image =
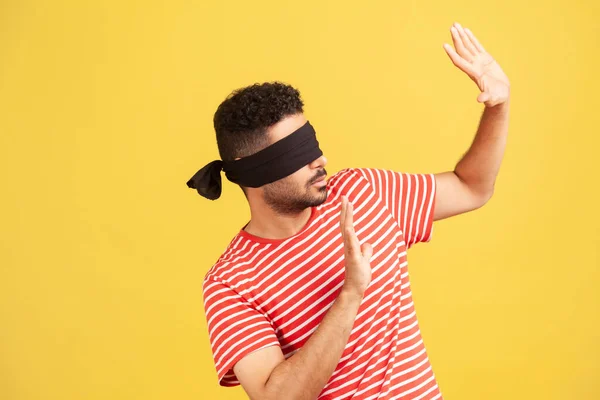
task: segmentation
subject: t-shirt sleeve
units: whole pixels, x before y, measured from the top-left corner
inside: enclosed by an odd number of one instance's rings
[[[271,346],[276,346],[280,345],[274,330],[268,318],[261,312],[252,307],[250,303],[228,286],[221,282],[211,279],[205,279],[203,286],[204,306],[207,321],[209,337],[214,361],[220,385],[225,386],[235,386],[240,384],[233,370],[234,365],[244,357],[252,352]]]
[[[407,247],[419,242],[427,242],[431,239],[433,224],[434,207],[436,186],[433,174],[411,174],[379,169],[362,168],[358,170],[373,187],[376,193],[398,223],[403,233]]]

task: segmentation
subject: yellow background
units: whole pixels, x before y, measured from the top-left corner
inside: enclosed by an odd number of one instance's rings
[[[184,185],[198,168],[218,157],[212,122],[213,111],[231,90],[255,82],[282,80],[299,88],[329,162],[329,175],[345,167],[376,167],[412,172],[438,172],[451,169],[470,144],[481,112],[475,85],[451,64],[442,47],[455,20],[472,29],[509,75],[512,85],[512,111],[509,143],[493,200],[480,211],[437,223],[432,244],[415,246],[410,255],[414,291],[422,332],[445,399],[600,399],[598,209],[600,5],[597,0],[411,1],[259,1],[4,1],[0,3],[0,400],[59,399],[245,399],[242,389],[219,388],[212,362],[202,305],[201,284],[205,273],[250,215],[242,191],[227,181],[221,200],[210,203]]]

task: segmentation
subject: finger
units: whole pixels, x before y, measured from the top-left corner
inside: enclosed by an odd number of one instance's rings
[[[350,251],[350,254],[357,255],[358,250],[360,249],[360,245],[354,229],[353,214],[353,206],[351,202],[348,202],[346,210],[345,227],[345,241],[348,246],[348,250]]]
[[[465,28],[465,31],[467,35],[475,47],[479,52],[486,52],[485,48],[483,47],[473,33],[467,28]]]
[[[344,228],[344,235],[343,239],[345,254],[346,252],[346,257],[350,256],[354,257],[357,256],[357,252],[358,248],[357,249],[356,244],[354,238],[355,235],[351,228]]]
[[[347,207],[346,210],[346,216],[345,223],[346,227],[350,227],[353,228],[353,207],[352,203],[348,201]]]
[[[484,103],[486,107],[493,107],[499,104],[500,100],[496,97],[484,92],[485,93],[482,93],[478,96],[477,101],[481,103]]]
[[[484,103],[491,100],[491,96],[486,92],[481,92],[477,98],[477,101],[481,103]]]
[[[368,261],[370,261],[371,258],[373,253],[373,249],[371,244],[367,243],[366,243],[361,246],[361,251],[364,258]]]
[[[459,23],[455,23],[454,25],[456,29],[457,29],[462,42],[465,48],[470,54],[470,55],[474,56],[478,53],[474,45],[472,44],[470,39],[466,33],[464,29]]]
[[[349,211],[350,222],[349,222],[351,229],[352,234],[351,235],[351,239],[353,242],[353,249],[358,250],[356,251],[360,250],[360,244],[357,236],[355,231],[354,220],[354,211],[352,203],[348,203],[350,204]]]
[[[453,41],[454,47],[456,48],[456,52],[463,58],[468,61],[472,61],[472,55],[466,49],[460,36],[460,34],[458,30],[455,26],[451,26],[451,33]]]
[[[346,214],[344,223],[345,227],[345,233],[348,237],[347,239],[352,242],[353,242],[353,237],[355,234],[354,230],[353,217],[353,208],[352,203],[348,201],[347,203],[346,210]]]
[[[444,48],[454,65],[464,72],[473,79],[476,79],[476,73],[473,69],[470,63],[463,58],[448,44],[444,44]]]

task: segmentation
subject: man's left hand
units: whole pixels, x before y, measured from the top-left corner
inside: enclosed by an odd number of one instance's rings
[[[460,24],[456,23],[450,28],[455,49],[448,44],[444,44],[444,48],[452,61],[457,67],[468,75],[477,85],[481,92],[477,98],[477,102],[484,103],[486,107],[492,107],[502,104],[507,103],[510,95],[510,84],[508,78],[494,58],[486,51],[469,29],[463,28]]]

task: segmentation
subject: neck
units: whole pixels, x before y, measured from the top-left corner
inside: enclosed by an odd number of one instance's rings
[[[295,214],[281,214],[276,212],[265,204],[255,205],[250,204],[251,216],[251,220],[243,230],[255,236],[266,239],[272,239],[276,240],[289,238],[299,233],[309,221],[311,214],[311,208],[307,208],[300,212]]]

